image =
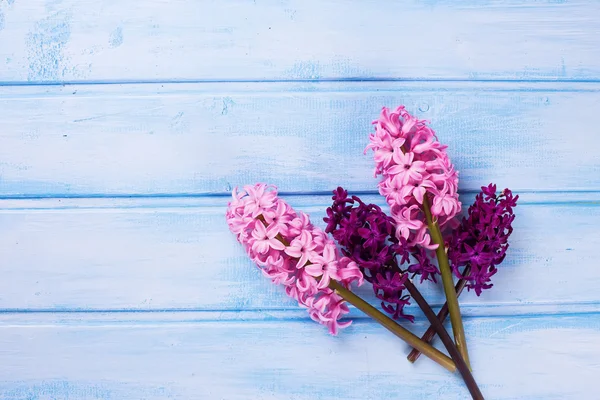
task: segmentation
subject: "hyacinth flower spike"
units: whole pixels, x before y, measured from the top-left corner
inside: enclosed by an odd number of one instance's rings
[[[409,295],[402,295],[405,288],[415,300],[430,322],[433,331],[437,332],[457,367],[474,399],[482,399],[483,397],[468,367],[442,323],[417,288],[408,277],[410,270],[421,275],[422,280],[428,278],[434,279],[435,275],[431,275],[429,258],[422,255],[419,247],[408,248],[405,238],[398,239],[395,235],[394,220],[383,212],[377,205],[364,203],[358,196],[348,197],[348,192],[339,186],[333,193],[333,205],[327,209],[327,216],[323,221],[327,223],[326,232],[332,234],[342,249],[342,253],[358,265],[365,279],[372,284],[376,297],[381,300],[382,308],[396,319],[402,317],[412,321],[414,317],[404,314],[404,306],[408,304]],[[400,264],[408,264],[411,254],[418,262],[404,270],[400,268]]]
[[[513,230],[512,225],[515,218],[513,208],[517,206],[518,195],[514,196],[510,189],[505,189],[500,194],[496,194],[496,185],[491,184],[481,188],[481,192],[476,196],[474,204],[469,207],[467,217],[462,219],[461,224],[450,240],[448,253],[455,275],[460,278],[456,286],[456,292],[458,297],[465,287],[474,290],[477,296],[481,295],[482,290],[492,288],[491,278],[497,271],[497,267],[505,258],[508,247],[508,239]],[[430,343],[436,335],[433,323],[421,338]],[[448,314],[448,306],[446,302],[438,314],[438,319],[443,323]],[[408,359],[412,362],[416,361],[421,353],[415,349],[409,354]],[[459,271],[459,267],[464,267],[463,272]]]
[[[243,246],[250,258],[273,283],[283,285],[288,296],[296,300],[300,306],[306,309],[313,320],[327,326],[331,334],[337,334],[338,329],[347,327],[352,321],[339,321],[341,317],[349,312],[348,302],[374,319],[391,332],[451,372],[456,371],[456,366],[451,359],[404,328],[349,290],[351,283],[359,285],[363,283],[363,276],[355,262],[347,257],[340,257],[334,241],[321,229],[312,225],[307,215],[302,213],[296,213],[288,204],[278,197],[276,188],[262,183],[245,186],[242,192],[233,191],[233,199],[228,205],[226,217],[229,228]]]
[[[427,250],[434,250],[437,258],[449,311],[455,343],[466,363],[470,366],[462,319],[441,228],[450,223],[462,207],[457,194],[458,176],[446,153],[447,146],[441,144],[437,139],[433,130],[427,126],[426,121],[419,120],[408,113],[403,105],[392,111],[384,107],[378,119],[373,122],[376,131],[370,135],[370,142],[364,151],[374,150],[375,176],[382,175],[383,179],[379,183],[379,192],[384,196],[391,209],[391,213],[397,224],[397,236],[405,238],[410,246],[418,245]]]

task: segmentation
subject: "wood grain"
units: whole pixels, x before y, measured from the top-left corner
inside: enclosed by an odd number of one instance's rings
[[[228,194],[232,187],[259,181],[275,184],[284,192],[328,192],[337,184],[353,190],[374,191],[378,180],[374,179],[372,154],[362,154],[381,108],[404,104],[419,117],[430,120],[441,141],[449,145],[449,153],[460,174],[460,190],[476,190],[490,182],[518,191],[581,190],[600,190],[600,157],[596,151],[582,152],[583,147],[591,148],[599,143],[593,134],[599,122],[596,110],[600,107],[599,84],[457,84],[393,83],[239,84],[201,84],[112,86],[22,87],[0,88],[0,117],[3,121],[0,173],[0,194],[4,196],[85,196],[191,194]]]
[[[46,2],[41,0],[0,2],[4,23],[0,35],[0,82],[121,81],[356,79],[408,78],[476,80],[480,79],[597,80],[600,76],[600,62],[596,56],[600,43],[600,31],[597,22],[600,5],[594,2],[572,2],[548,0],[532,3],[520,1],[466,1],[458,3],[433,1],[373,2],[325,0],[291,1],[207,1],[185,0],[112,1],[70,0]]]
[[[0,399],[381,399],[465,399],[468,395],[459,378],[422,359],[415,366],[406,362],[407,347],[352,308],[353,326],[334,338],[258,273],[227,229],[223,211],[233,186],[263,181],[276,184],[293,207],[308,212],[319,226],[332,189],[339,184],[379,204],[371,156],[362,153],[381,107],[403,104],[420,117],[430,120],[460,173],[461,198],[467,205],[479,187],[493,181],[522,195],[508,257],[494,278],[495,288],[478,298],[471,292],[460,299],[476,379],[489,399],[596,399],[595,379],[599,376],[600,280],[596,250],[600,244],[600,164],[598,131],[600,99],[600,3],[556,0],[435,1],[241,0],[127,0],[0,0]],[[427,285],[422,292],[436,307],[442,302],[441,287]],[[412,307],[418,322],[410,326],[417,334],[425,330],[424,317]],[[376,305],[367,286],[357,290]]]
[[[381,327],[368,321],[357,320],[337,337],[330,336],[323,327],[307,319],[298,321],[256,321],[230,322],[219,320],[206,320],[194,313],[178,316],[142,313],[111,315],[72,314],[0,316],[0,352],[3,362],[0,366],[0,396],[4,399],[46,398],[109,399],[115,398],[150,399],[351,399],[409,398],[414,399],[465,399],[469,396],[459,377],[424,359],[413,365],[404,359],[408,348]],[[468,318],[465,323],[475,375],[486,398],[505,400],[519,398],[589,398],[595,387],[594,379],[600,373],[599,358],[600,323],[597,314],[569,316]]]
[[[30,207],[32,200],[8,201],[0,212],[0,253],[3,259],[0,270],[5,279],[0,280],[0,309],[9,310],[254,310],[295,310],[296,306],[279,288],[272,285],[253,266],[228,229],[224,218],[226,198],[198,199],[146,199],[146,205],[124,200],[119,206],[108,200],[72,200],[65,205],[62,199],[38,201],[36,207]],[[597,289],[600,285],[595,249],[600,245],[600,238],[596,234],[600,219],[597,197],[589,197],[588,202],[540,204],[524,195],[523,202],[516,210],[515,230],[507,258],[493,280],[496,287],[478,298],[472,293],[460,298],[465,315],[487,315],[497,313],[518,313],[577,312],[578,307],[600,308],[600,298]],[[293,196],[288,200],[295,208],[309,213],[315,224],[323,226],[322,218],[331,200],[326,196]],[[424,285],[423,294],[434,304],[442,303],[443,295],[439,286]],[[577,280],[565,271],[566,265],[577,265]],[[358,291],[370,297],[371,289],[366,286]],[[367,196],[364,200],[382,202],[377,196]],[[462,199],[467,203],[473,200],[468,196]]]

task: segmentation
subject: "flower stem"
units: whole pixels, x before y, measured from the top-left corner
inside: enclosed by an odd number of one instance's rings
[[[374,319],[387,329],[403,340],[411,346],[430,358],[451,372],[456,372],[456,366],[450,358],[429,344],[425,342],[372,306],[367,302],[336,281],[331,279],[328,287],[336,292],[342,298],[366,314]],[[275,237],[287,247],[291,244],[281,235],[279,234]],[[266,222],[260,214],[257,218],[266,226]]]
[[[443,344],[454,361],[457,368],[461,374],[469,391],[474,399],[483,399],[483,396],[468,366],[452,340],[452,339],[430,306],[413,283],[407,279],[405,283],[406,288],[431,323],[430,330],[437,332]]]
[[[448,258],[440,228],[437,222],[433,220],[428,198],[424,195],[423,202],[423,210],[425,214],[430,233],[433,243],[438,245],[436,253],[441,274],[446,298],[448,305],[451,323],[455,341],[457,347],[467,365],[471,368],[466,343],[466,339],[458,302]]]
[[[421,337],[421,339],[430,344],[434,338],[436,334],[436,330],[432,324]],[[443,324],[448,315],[448,304],[446,301],[440,310],[437,315],[439,322]],[[456,285],[455,289],[457,296],[460,296],[467,283],[466,279],[460,279]],[[421,353],[418,349],[413,349],[406,359],[413,363],[420,357]],[[463,272],[463,276],[470,273],[470,266],[466,266]]]
[[[413,347],[418,349],[424,354],[451,372],[456,372],[456,365],[450,358],[422,340],[418,337],[372,306],[367,302],[346,288],[336,281],[332,280],[328,286],[345,300],[378,322],[395,335]]]

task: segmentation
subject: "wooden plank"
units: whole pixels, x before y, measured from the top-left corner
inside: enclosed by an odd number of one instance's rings
[[[138,313],[131,315],[113,314],[103,315],[56,315],[4,314],[0,316],[0,397],[7,400],[31,398],[126,399],[293,399],[300,400],[408,398],[413,399],[466,399],[468,394],[458,374],[451,374],[425,358],[412,365],[405,360],[408,348],[381,327],[366,320],[359,320],[334,338],[312,321],[242,322],[225,322],[182,319],[178,321],[161,314]],[[600,373],[599,357],[600,319],[596,315],[584,316],[466,318],[465,324],[475,376],[486,398],[505,400],[538,398],[551,399],[588,399],[595,390],[595,379]],[[564,373],[574,369],[578,373]]]
[[[291,312],[295,315],[305,315],[278,287],[270,284],[250,262],[227,228],[224,217],[226,198],[159,199],[72,199],[1,201],[0,206],[0,275],[0,310],[96,310],[191,310],[214,311],[258,310]],[[579,195],[564,194],[555,199],[525,194],[516,210],[517,217],[508,256],[494,279],[495,287],[478,298],[471,292],[460,298],[465,315],[488,315],[596,311],[600,311],[600,278],[595,250],[600,244],[597,229],[600,223],[600,208],[597,194],[589,194],[586,201]],[[323,226],[324,211],[331,201],[328,196],[291,196],[286,198],[295,208],[309,213],[316,224]],[[443,298],[441,286],[422,285],[423,294],[433,304],[439,305]],[[366,285],[358,291],[372,301],[371,289]],[[366,196],[365,200],[381,203],[379,196]],[[570,279],[574,265],[577,269],[577,280]],[[466,205],[472,200],[468,197],[462,197]],[[420,311],[412,309],[421,319]]]
[[[534,3],[515,0],[480,2],[471,0],[458,3],[421,1],[385,2],[342,2],[334,0],[246,1],[147,0],[142,6],[139,2],[76,0],[49,2],[40,0],[20,1],[0,2],[0,80],[7,83],[81,81],[258,80],[397,78],[422,79],[597,80],[600,76],[600,61],[597,56],[600,40],[597,18],[600,8],[597,2],[570,2],[547,0]]]
[[[375,191],[377,182],[373,177],[372,154],[363,154],[372,125],[382,106],[406,104],[410,111],[431,121],[441,141],[448,144],[450,155],[460,173],[460,190],[475,190],[490,182],[519,191],[578,190],[600,190],[600,157],[596,151],[581,151],[598,147],[598,137],[590,134],[598,128],[599,84],[463,83],[356,83],[289,84],[285,83],[258,84],[110,85],[0,88],[0,118],[2,122],[0,157],[0,195],[5,197],[188,194],[228,194],[233,186],[263,181],[278,185],[280,190],[288,192],[328,192],[339,184],[354,190]]]

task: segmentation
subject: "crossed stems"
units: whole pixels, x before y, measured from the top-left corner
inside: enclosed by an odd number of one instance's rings
[[[331,280],[328,287],[336,292],[340,297],[378,322],[384,327],[411,346],[437,363],[451,372],[455,372],[457,367],[451,358],[450,358],[403,327],[368,303],[335,280]],[[291,245],[282,235],[278,234],[276,238],[287,247]],[[266,227],[266,222],[263,216],[259,214],[258,218]]]
[[[454,289],[454,284],[447,254],[445,250],[445,245],[439,224],[433,216],[431,212],[428,195],[423,196],[422,208],[427,222],[430,235],[433,243],[438,245],[436,252],[437,257],[446,299],[450,316],[452,328],[456,345],[462,357],[466,363],[471,370],[466,343],[466,339],[458,301],[456,293]],[[400,149],[404,154],[408,151],[403,144]]]
[[[437,331],[433,323],[420,338],[428,343],[431,343],[435,336]],[[446,301],[440,310],[437,315],[437,320],[443,324],[449,313],[448,308],[448,304]],[[465,278],[459,280],[455,287],[455,290],[457,297],[460,296],[466,285],[467,281]],[[414,363],[421,355],[420,351],[414,348],[407,357],[409,361]],[[470,267],[468,264],[463,271],[462,276],[467,276],[470,272]]]
[[[482,394],[477,385],[471,372],[469,367],[443,325],[443,321],[436,314],[417,288],[410,279],[406,279],[405,286],[409,293],[419,306],[431,324],[429,328],[431,339],[427,340],[426,336],[421,339],[430,344],[436,332],[438,334],[444,346],[454,361],[466,384],[471,394],[474,399],[483,399]],[[397,266],[394,269],[401,274],[402,273]],[[419,350],[413,349],[411,354]]]
[[[469,391],[474,399],[483,399],[483,395],[479,389],[465,361],[442,324],[429,305],[411,281],[407,280],[405,286],[425,314],[442,341],[452,358],[452,360],[444,354],[397,323],[335,280],[331,280],[328,287],[333,290],[342,298],[378,322],[388,330],[414,348],[451,372],[455,372],[457,368],[461,374]],[[291,244],[279,234],[275,237],[287,247]],[[261,214],[258,218],[264,224],[264,219]]]
[[[439,245],[436,249],[436,253],[446,299],[448,306],[452,328],[456,345],[470,370],[470,365],[466,343],[466,339],[458,301],[454,286],[453,277],[445,247],[444,240],[438,222],[433,217],[430,209],[429,200],[426,194],[423,199],[423,209],[428,225],[431,238],[433,243]]]

